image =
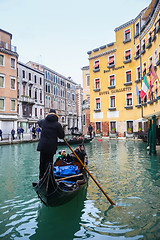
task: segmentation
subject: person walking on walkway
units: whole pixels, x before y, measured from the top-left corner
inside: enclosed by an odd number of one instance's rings
[[[38,121],[38,124],[41,129],[42,129],[41,134],[37,148],[37,151],[40,151],[40,158],[39,175],[39,179],[41,179],[46,171],[49,164],[49,163],[53,163],[53,157],[56,152],[57,148],[57,138],[63,139],[65,135],[64,132],[64,131],[61,125],[58,121],[58,115],[57,115],[55,110],[54,109],[50,109],[49,114],[47,114],[46,118]]]
[[[2,130],[0,128],[0,134],[1,142],[3,140],[2,137]]]
[[[16,139],[15,138],[14,136],[15,134],[15,130],[13,129],[11,130],[12,140]]]
[[[90,123],[88,129],[90,136],[90,138],[92,138],[92,134],[93,128]]]
[[[17,133],[19,141],[21,138],[21,129],[19,128],[17,128]]]

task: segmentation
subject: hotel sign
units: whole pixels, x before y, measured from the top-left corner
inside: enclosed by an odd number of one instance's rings
[[[124,64],[123,66],[115,67],[117,68],[111,68],[107,70],[104,70],[104,73],[112,71],[110,70],[112,69],[113,71],[118,70],[124,68]]]
[[[109,90],[107,91],[99,92],[99,95],[102,95],[113,94],[121,92],[130,91],[133,89],[130,87],[123,87],[125,88],[115,89]]]

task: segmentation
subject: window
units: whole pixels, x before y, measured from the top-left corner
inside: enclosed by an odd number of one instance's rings
[[[70,92],[67,92],[67,98],[70,99]]]
[[[109,100],[110,108],[115,108],[116,107],[115,102],[115,96],[110,96],[110,102]]]
[[[131,50],[126,50],[125,53],[125,61],[127,61],[131,59]]]
[[[152,32],[150,31],[148,35],[148,44],[151,44],[152,40]]]
[[[0,88],[4,88],[4,76],[2,75],[0,75]]]
[[[127,121],[127,131],[128,133],[132,133],[133,131],[133,121]]]
[[[139,56],[140,54],[140,47],[139,43],[136,47],[136,56]]]
[[[26,71],[22,70],[22,77],[25,78],[25,72]]]
[[[42,109],[40,109],[40,116],[42,116]]]
[[[109,86],[115,86],[115,75],[111,75],[110,77],[109,75]]]
[[[31,80],[31,73],[29,73],[29,80]]]
[[[90,76],[88,74],[86,77],[87,87],[91,86],[90,85]]]
[[[60,81],[61,86],[64,86],[64,80],[62,78]]]
[[[99,79],[95,79],[95,89],[100,89],[100,79],[98,78]]]
[[[40,102],[42,102],[42,90],[40,90]]]
[[[101,108],[100,102],[100,98],[96,98],[95,101],[95,109],[98,110]]]
[[[155,98],[159,97],[158,96],[158,81],[155,81]]]
[[[25,84],[23,84],[23,95],[25,95],[26,91]]]
[[[150,57],[149,60],[149,73],[151,70],[151,66],[153,62],[152,61],[152,57]]]
[[[16,69],[16,60],[13,58],[11,58],[11,67],[12,69]]]
[[[127,71],[126,74],[126,83],[128,83],[132,82],[132,80],[131,71]]]
[[[35,116],[37,116],[37,108],[35,108]]]
[[[145,39],[143,39],[142,44],[142,51],[145,51],[146,45]]]
[[[156,48],[154,55],[154,60],[156,66],[158,59],[157,50]]]
[[[75,96],[76,95],[72,94],[72,100],[75,101]]]
[[[110,128],[111,132],[116,132],[116,122],[115,121],[111,121],[110,124]]]
[[[137,80],[140,80],[141,76],[140,72],[140,68],[139,66],[136,70]]]
[[[131,29],[127,29],[126,31],[125,29],[124,36],[124,40],[126,41],[131,39],[130,30]]]
[[[94,62],[94,70],[99,70],[100,66],[99,60],[98,60]]]
[[[4,101],[6,101],[2,98],[0,98],[0,109],[1,111],[4,110]]]
[[[67,88],[71,89],[70,88],[70,83],[67,83]]]
[[[16,109],[16,100],[15,99],[11,99],[11,111],[15,111]]]
[[[0,55],[0,66],[4,66],[4,55]]]
[[[35,89],[35,101],[37,101],[37,89]]]
[[[85,125],[86,121],[86,117],[87,116],[83,115],[83,125]]]
[[[29,86],[29,96],[31,99],[31,88],[33,87]]]
[[[101,130],[101,122],[96,122],[96,132],[100,132]]]
[[[37,83],[37,78],[35,74],[34,78],[34,82]]]
[[[42,78],[40,76],[40,85],[42,85]]]
[[[146,62],[144,62],[143,65],[143,77],[146,73]]]
[[[127,95],[126,93],[126,106],[132,106],[132,93],[128,93]]]
[[[139,21],[136,25],[135,29],[136,33],[136,35],[139,35]]]
[[[11,89],[14,90],[16,89],[16,79],[15,78],[11,78]]]
[[[108,59],[108,66],[110,66],[114,65],[114,56],[109,56]]]

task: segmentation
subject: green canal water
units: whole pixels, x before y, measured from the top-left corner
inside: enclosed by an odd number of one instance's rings
[[[105,139],[100,142],[95,138],[92,143],[86,144],[86,148],[89,159],[89,169],[92,174],[97,180],[101,186],[111,199],[116,203],[116,207],[112,207],[106,198],[90,178],[88,185],[78,196],[68,203],[60,207],[52,208],[48,208],[42,204],[35,193],[32,188],[32,181],[38,180],[39,154],[36,150],[37,143],[0,146],[0,239],[16,239],[46,240],[50,239],[57,240],[73,240],[85,239],[104,240],[108,239],[115,240],[124,240],[145,239],[149,240],[160,239],[160,154],[153,156],[149,156],[146,150],[146,144],[142,142],[117,140],[110,141]],[[69,152],[71,151],[66,147],[62,147]]]

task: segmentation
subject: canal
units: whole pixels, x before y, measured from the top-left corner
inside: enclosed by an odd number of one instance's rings
[[[92,174],[112,200],[116,203],[117,207],[111,207],[107,199],[97,187],[90,177],[88,186],[75,198],[67,204],[60,207],[52,208],[48,208],[42,204],[35,193],[32,188],[32,181],[38,180],[39,154],[36,150],[37,143],[0,146],[0,239],[45,240],[51,239],[58,240],[72,240],[85,239],[104,240],[145,239],[149,240],[160,239],[160,154],[153,156],[148,155],[145,143],[137,141],[110,140],[104,139],[100,142],[95,138],[92,143],[86,144],[86,148],[89,159],[89,169]],[[70,150],[66,147],[62,147],[70,153]]]

